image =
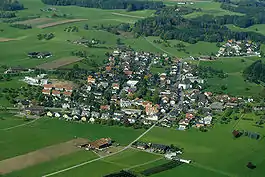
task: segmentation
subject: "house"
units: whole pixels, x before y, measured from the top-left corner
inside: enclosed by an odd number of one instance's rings
[[[56,113],[53,115],[57,118],[61,117],[61,114],[56,112]]]
[[[165,74],[167,73],[161,73],[160,76],[160,80],[163,81],[165,80],[167,75]]]
[[[52,117],[53,115],[53,113],[49,111],[49,113],[48,111],[46,115],[49,117]]]
[[[219,102],[215,102],[211,104],[210,107],[212,110],[221,111],[224,109],[223,103]]]
[[[186,113],[186,119],[193,119],[195,116],[194,115],[190,113]]]
[[[107,72],[110,72],[112,68],[111,66],[106,66],[105,68]]]
[[[91,114],[91,118],[99,118],[100,117],[100,113],[98,112],[92,111]]]
[[[85,117],[83,117],[82,116],[81,121],[86,122],[87,120],[87,118]]]
[[[51,84],[45,84],[43,85],[44,89],[45,90],[51,90],[54,86]]]
[[[140,116],[142,112],[142,110],[138,109],[122,109],[121,112],[122,110],[125,114],[130,115],[139,115]]]
[[[146,120],[157,121],[158,121],[158,116],[156,115],[152,115],[147,117],[146,116]]]
[[[154,105],[153,107],[152,103],[148,103],[145,108],[146,115],[151,116],[159,112],[158,107],[159,109],[159,105]]]
[[[63,91],[63,95],[67,97],[71,97],[72,93],[73,92],[69,92],[65,91],[64,93]]]
[[[119,83],[113,83],[112,85],[112,89],[117,90],[121,89],[120,88],[120,87]]]
[[[90,117],[89,122],[94,123],[95,121],[95,119],[93,118],[91,118]]]
[[[178,88],[181,88],[185,90],[187,89],[191,89],[192,87],[191,83],[189,79],[186,79],[178,85]]]
[[[152,143],[151,145],[151,149],[154,149],[152,150],[162,153],[166,153],[169,149],[170,151],[170,147],[166,145],[160,144],[156,144]]]
[[[64,87],[63,85],[54,85],[55,90],[62,91],[63,91]]]
[[[46,95],[50,95],[50,90],[46,89],[43,89],[42,92],[42,94]]]
[[[210,125],[212,122],[212,116],[209,115],[203,118],[203,120],[205,125]]]
[[[28,107],[24,109],[24,112],[29,115],[38,115],[39,116],[44,114],[44,107],[42,106],[31,106],[33,107]]]
[[[232,133],[235,138],[237,138],[241,136],[241,132],[237,130],[233,130],[233,132]]]
[[[110,118],[110,114],[108,113],[102,113],[101,118],[102,119],[108,120]]]
[[[136,85],[139,81],[135,80],[130,80],[126,82],[129,87],[135,87]]]
[[[126,107],[130,107],[132,105],[132,101],[128,100],[121,99],[120,102],[120,107],[122,108]]]
[[[52,94],[53,96],[57,96],[60,97],[61,92],[57,90],[52,90]]]
[[[110,105],[101,105],[100,108],[100,110],[110,110]]]
[[[96,80],[97,79],[93,78],[94,77],[90,75],[89,77],[88,75],[87,82],[90,83],[95,84]]]
[[[104,148],[108,147],[112,145],[112,140],[109,138],[102,138],[100,139],[89,143],[89,148],[93,149],[100,150]]]
[[[129,70],[125,70],[124,73],[125,75],[130,76],[131,76],[133,72]]]
[[[72,92],[73,91],[73,87],[71,86],[67,86],[69,85],[65,86],[64,87],[65,91],[68,92]]]
[[[137,143],[136,141],[133,145],[138,149],[144,150],[150,147],[147,145],[147,143],[137,141]]]
[[[63,109],[69,109],[70,107],[71,106],[67,103],[63,103],[62,106]]]

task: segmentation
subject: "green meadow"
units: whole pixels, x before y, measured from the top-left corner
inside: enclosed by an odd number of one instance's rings
[[[209,91],[216,92],[220,92],[223,85],[227,86],[227,90],[224,90],[225,93],[237,96],[257,96],[261,94],[264,90],[264,88],[260,85],[246,81],[244,79],[242,75],[244,69],[253,63],[258,58],[242,58],[238,57],[240,58],[222,58],[215,61],[200,61],[199,65],[202,66],[211,67],[218,70],[222,70],[229,75],[227,77],[223,79],[217,77],[207,78],[207,84],[210,86],[206,89]]]

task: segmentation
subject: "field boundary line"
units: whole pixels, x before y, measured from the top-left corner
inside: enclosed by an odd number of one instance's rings
[[[112,14],[115,15],[127,17],[138,18],[143,19],[146,17],[141,16],[137,16],[125,14],[113,12]]]
[[[26,123],[21,124],[14,126],[2,129],[0,129],[1,130],[3,130],[4,131],[13,129],[24,126],[31,124],[37,121],[38,120],[40,119],[38,118],[36,118],[36,119]]]
[[[149,129],[144,132],[129,144],[127,146],[120,150],[114,153],[104,156],[88,161],[72,166],[61,170],[50,173],[42,176],[43,177],[47,177],[56,175],[73,169],[89,164],[108,157],[113,156],[122,152],[126,150],[132,146],[132,144],[139,140],[141,138],[155,127],[157,123],[158,123],[164,120],[165,119],[162,119],[158,121],[152,125]]]
[[[159,157],[161,158],[158,158],[154,160],[148,161],[144,163],[135,165],[129,168],[124,169],[126,170],[129,170],[135,168],[145,165],[158,161],[162,159],[163,159],[163,157]]]

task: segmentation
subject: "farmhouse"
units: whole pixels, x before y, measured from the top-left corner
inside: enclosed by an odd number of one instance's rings
[[[92,149],[96,149],[98,150],[111,146],[112,142],[113,141],[109,138],[103,138],[99,139],[93,142],[89,143],[89,147]]]
[[[32,106],[34,107],[29,107],[25,108],[24,112],[28,115],[38,115],[39,116],[44,114],[44,107],[40,106]]]

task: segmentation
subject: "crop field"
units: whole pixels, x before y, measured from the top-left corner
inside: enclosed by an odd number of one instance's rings
[[[239,31],[246,32],[250,31],[262,34],[263,35],[265,35],[265,24],[257,24],[250,27],[246,28],[241,28],[237,26],[233,25],[226,25],[227,27],[233,31]]]
[[[52,19],[50,18],[35,18],[37,19],[33,19],[22,21],[15,22],[18,24],[25,24],[32,25],[33,26],[38,25],[52,21]]]
[[[260,94],[263,90],[262,86],[252,83],[245,81],[242,75],[243,70],[256,60],[258,60],[255,58],[222,58],[224,59],[219,59],[216,61],[200,61],[200,65],[203,66],[209,66],[213,68],[218,70],[222,70],[229,75],[227,77],[223,79],[222,79],[214,77],[212,78],[208,78],[207,81],[209,85],[209,89],[208,87],[207,90],[216,92],[221,91],[221,86],[224,85],[228,86],[226,91],[225,92],[232,95],[243,96],[243,95],[248,96],[255,96]]]
[[[42,64],[38,66],[37,67],[37,68],[49,70],[47,69],[54,69],[67,65],[83,60],[81,58],[73,57],[67,57],[69,58],[64,58],[56,60]]]
[[[38,25],[37,28],[41,28],[42,29],[51,27],[60,25],[70,23],[78,22],[82,21],[86,21],[88,19],[74,19],[70,20],[64,20],[56,22],[49,23],[41,25]]]
[[[5,174],[10,173],[14,171],[23,169],[31,166],[58,158],[58,157],[70,154],[80,150],[81,149],[76,146],[79,144],[87,143],[89,141],[86,139],[78,138],[66,142],[54,145],[47,147],[25,154],[11,158],[0,161],[0,174]]]
[[[90,140],[95,140],[104,137],[110,137],[114,140],[122,145],[127,144],[140,135],[143,130],[136,130],[128,128],[122,127],[114,127],[98,125],[78,123],[74,122],[67,122],[62,120],[48,119],[44,118],[36,121],[30,124],[16,128],[7,130],[1,130],[0,139],[1,145],[0,160],[2,160],[34,151],[44,147],[68,141],[75,137],[86,138]],[[0,128],[4,129],[8,128],[8,123],[6,122],[13,119],[8,119],[3,116],[6,125]],[[17,148],[18,144],[20,148]],[[8,139],[4,137],[9,137]]]

